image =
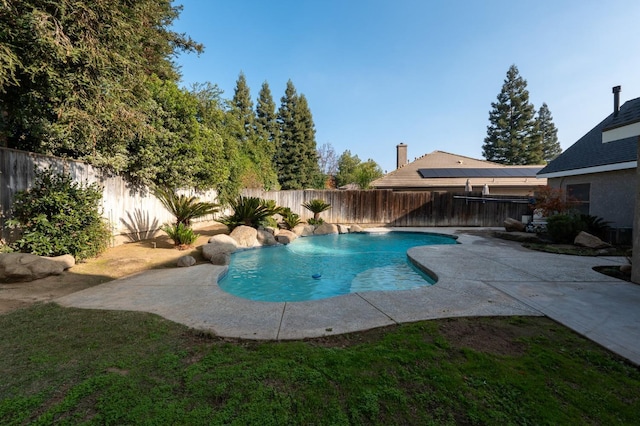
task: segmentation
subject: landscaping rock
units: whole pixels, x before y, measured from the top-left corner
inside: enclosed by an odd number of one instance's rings
[[[574,245],[588,248],[597,249],[602,249],[611,247],[611,245],[603,241],[599,238],[593,235],[583,231],[581,231],[576,237],[574,241]]]
[[[314,235],[323,235],[334,234],[338,234],[338,229],[337,225],[325,222],[317,227],[314,232]]]
[[[180,267],[189,267],[195,265],[196,261],[194,257],[187,255],[179,258],[177,262],[177,266]]]
[[[215,265],[219,265],[223,266],[231,264],[230,263],[230,258],[231,254],[229,253],[221,252],[214,255],[210,258],[210,262]]]
[[[202,253],[203,257],[207,260],[211,260],[212,257],[217,255],[221,253],[232,253],[236,251],[238,247],[237,241],[225,234],[219,234],[221,235],[216,235],[209,239],[209,243],[202,246]]]
[[[68,254],[65,255],[64,255],[53,257],[43,257],[46,259],[53,260],[53,261],[61,263],[64,267],[65,270],[75,266],[75,259],[72,255]]]
[[[259,245],[257,238],[257,231],[255,228],[248,226],[242,225],[237,227],[230,233],[230,237],[237,241],[239,247],[254,247]]]
[[[337,225],[338,229],[338,232],[341,234],[345,234],[349,233],[349,226],[341,224],[339,224]]]
[[[257,235],[257,240],[261,246],[269,246],[273,245],[278,244],[278,243],[273,234],[267,230],[258,230]]]
[[[304,224],[300,224],[293,228],[292,232],[294,232],[297,236],[301,236],[304,237],[313,235],[316,228],[314,225]]]
[[[52,275],[61,275],[65,269],[65,263],[49,259],[37,255],[22,253],[4,253],[0,255],[0,282],[26,282],[35,280]]]
[[[208,243],[212,243],[221,244],[232,246],[232,250],[230,251],[235,251],[236,248],[237,250],[238,245],[235,239],[226,234],[217,234],[208,239]]]
[[[276,237],[275,237],[278,242],[282,244],[288,244],[295,240],[298,237],[297,234],[291,231],[287,230],[281,230]]]
[[[356,224],[350,226],[350,233],[360,233],[364,232],[364,229],[358,225]]]
[[[504,221],[505,230],[509,232],[525,232],[525,225],[520,221],[516,219],[510,218],[506,218]]]

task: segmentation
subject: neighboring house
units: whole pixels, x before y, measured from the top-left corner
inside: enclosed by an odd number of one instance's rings
[[[487,189],[490,195],[513,195],[525,196],[536,190],[539,186],[548,184],[545,178],[539,179],[536,175],[543,166],[507,166],[491,162],[453,154],[441,151],[435,151],[421,157],[410,163],[406,162],[406,153],[407,145],[401,143],[397,146],[398,162],[398,168],[382,177],[372,182],[371,186],[376,189],[392,189],[398,191],[443,191],[460,193],[468,192],[469,186],[475,194]]]
[[[620,85],[613,88],[614,98],[614,111],[607,117],[539,172],[537,176],[547,178],[550,186],[563,189],[568,195],[580,201],[582,212],[608,220],[612,228],[621,229],[628,234],[633,226],[636,191],[636,178],[638,135],[640,135],[640,98],[629,100],[619,107],[619,99]]]

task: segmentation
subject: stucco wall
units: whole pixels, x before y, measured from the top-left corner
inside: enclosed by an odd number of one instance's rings
[[[611,227],[618,228],[633,228],[635,201],[635,184],[636,180],[635,169],[629,169],[618,171],[548,179],[550,187],[566,189],[567,185],[590,183],[590,207],[589,214],[600,217],[607,221],[611,222]]]

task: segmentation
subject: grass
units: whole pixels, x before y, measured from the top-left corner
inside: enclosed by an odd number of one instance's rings
[[[293,342],[261,342],[225,340],[194,331],[151,314],[68,309],[52,304],[41,304],[0,316],[0,424],[29,424],[437,424],[636,424],[640,410],[640,370],[547,318],[535,317],[453,319],[422,322],[346,335]]]

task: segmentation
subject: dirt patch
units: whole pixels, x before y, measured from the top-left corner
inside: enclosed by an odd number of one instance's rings
[[[44,302],[106,282],[150,269],[169,268],[176,267],[176,262],[181,256],[190,255],[194,257],[198,263],[206,263],[201,253],[201,248],[211,236],[227,232],[227,227],[218,223],[196,230],[200,236],[192,248],[187,250],[178,250],[165,234],[152,239],[127,243],[111,248],[100,256],[76,265],[62,274],[24,283],[16,283],[0,284],[0,314],[5,313],[28,306],[37,302]]]
[[[440,324],[439,329],[443,336],[457,348],[461,349],[466,348],[479,352],[483,352],[496,355],[513,356],[522,355],[526,350],[526,345],[518,340],[527,335],[527,328],[516,321],[512,322],[506,321],[492,321],[485,318],[481,319],[477,318],[458,318],[443,320]]]

